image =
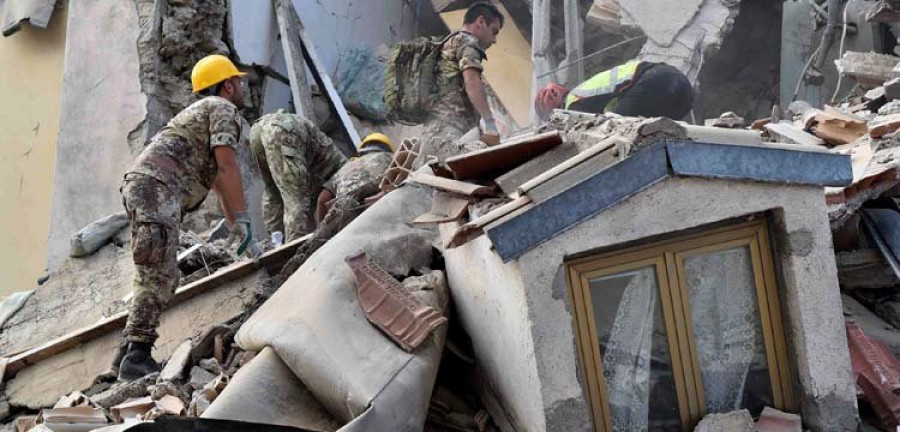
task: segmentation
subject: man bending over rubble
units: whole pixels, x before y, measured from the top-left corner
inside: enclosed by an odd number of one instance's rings
[[[192,71],[193,92],[206,96],[184,109],[154,136],[125,175],[121,189],[125,207],[132,225],[132,249],[135,272],[133,287],[133,300],[124,333],[127,349],[118,366],[118,380],[134,380],[161,369],[152,357],[151,350],[157,338],[160,315],[179,284],[180,274],[176,259],[179,237],[179,227],[182,216],[200,206],[212,187],[217,193],[225,216],[232,228],[232,234],[241,240],[237,251],[239,255],[254,248],[250,219],[245,205],[240,170],[234,151],[241,142],[241,132],[249,126],[238,111],[244,104],[243,75],[226,56],[210,55],[197,62]]]
[[[298,115],[279,110],[279,112],[262,116],[251,128],[251,144],[265,184],[263,211],[266,227],[276,244],[281,232],[290,241],[309,233],[313,220],[313,210],[316,198],[326,180],[336,173],[346,160],[333,144],[331,140],[310,121]]]
[[[597,74],[570,91],[558,84],[551,82],[539,91],[534,102],[536,112],[542,120],[546,120],[553,109],[559,108],[590,113],[598,113],[611,112],[625,116],[639,117],[666,117],[679,120],[688,114],[692,106],[694,95],[691,84],[687,77],[675,67],[662,63],[645,62],[633,60],[614,68]]]
[[[500,136],[493,115],[487,101],[485,86],[482,80],[483,62],[486,58],[486,50],[494,44],[504,23],[504,17],[495,6],[487,2],[479,1],[470,6],[465,15],[463,28],[446,39],[442,48],[437,79],[438,95],[428,119],[424,125],[422,152],[427,155],[434,155],[443,158],[454,154],[443,154],[440,148],[442,143],[456,141],[473,128],[478,127],[480,118],[484,120],[485,126],[481,139],[485,144],[494,145],[499,144]]]

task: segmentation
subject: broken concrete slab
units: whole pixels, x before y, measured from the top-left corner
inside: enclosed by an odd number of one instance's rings
[[[884,90],[884,96],[890,100],[900,99],[900,78],[894,78],[885,82],[882,87]]]
[[[791,144],[795,144],[817,146],[825,145],[825,141],[820,138],[806,132],[790,123],[782,122],[778,123],[769,123],[764,126],[765,130],[778,141]]]
[[[710,127],[729,128],[738,128],[743,127],[745,123],[745,119],[733,112],[729,112],[722,113],[719,117],[712,119],[706,119],[704,122],[704,126]]]
[[[62,265],[50,273],[50,279],[31,296],[20,311],[0,328],[0,352],[7,356],[47,342],[77,329],[91,325],[126,308],[125,303],[120,301],[131,289],[129,282],[133,277],[134,269],[129,248],[110,245],[99,250],[89,259],[66,259]]]
[[[121,339],[120,326],[112,326],[99,335],[51,356],[26,365],[16,376],[8,381],[6,388],[11,404],[35,409],[53,404],[59,396],[90,387],[95,377],[104,373],[109,367]],[[167,309],[161,317],[160,336],[153,355],[159,358],[169,357],[184,340],[192,335],[194,329],[225,323],[244,313],[246,306],[254,301],[266,278],[265,271],[256,271],[228,281],[228,273],[219,276],[217,289],[200,293]],[[250,268],[254,268],[252,263],[247,262]]]
[[[189,339],[181,343],[175,350],[166,363],[158,378],[157,383],[178,381],[182,378],[185,370],[191,358],[191,351],[193,347],[192,341]]]
[[[710,414],[704,417],[695,428],[693,432],[756,432],[757,428],[750,413],[746,408],[728,413],[718,414]]]
[[[199,390],[205,387],[205,386],[216,378],[216,375],[198,366],[193,366],[190,372],[190,379],[188,384],[195,390]]]
[[[886,81],[896,76],[893,71],[900,61],[897,57],[891,55],[879,54],[872,52],[862,52],[846,51],[840,60],[835,60],[835,64],[839,72],[846,76],[850,76],[857,80],[863,88],[870,89],[879,86]]]

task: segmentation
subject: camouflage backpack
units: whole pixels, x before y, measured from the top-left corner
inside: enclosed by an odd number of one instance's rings
[[[422,37],[409,41],[398,43],[392,48],[387,67],[384,95],[385,108],[390,119],[415,124],[421,124],[426,120],[431,107],[438,94],[437,77],[442,48],[445,42],[459,32],[454,32],[444,38],[436,38]]]

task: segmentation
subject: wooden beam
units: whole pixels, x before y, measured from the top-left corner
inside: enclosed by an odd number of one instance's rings
[[[282,49],[285,57],[290,85],[295,106],[296,113],[315,122],[311,93],[306,74],[302,44],[297,35],[295,22],[293,18],[296,14],[290,0],[273,0],[281,39]]]
[[[176,291],[169,303],[169,308],[235,280],[239,279],[259,270],[265,269],[271,273],[277,273],[286,261],[290,259],[301,244],[313,235],[309,234],[262,255],[257,262],[247,260],[235,263],[207,277],[181,287]],[[38,346],[13,355],[6,359],[5,370],[0,378],[0,382],[11,377],[24,368],[72,348],[87,341],[95,339],[117,329],[124,328],[128,314],[126,310],[106,318],[91,326],[77,330]]]
[[[294,8],[292,6],[291,11],[296,21],[296,32],[300,39],[307,64],[319,88],[324,92],[332,110],[337,114],[350,140],[351,148],[344,148],[342,149],[346,155],[355,155],[361,140],[337,91],[317,53],[315,47],[307,37],[302,21]]]
[[[550,37],[551,27],[551,0],[533,0],[532,7],[532,22],[533,26],[532,37],[532,53],[534,69],[534,77],[531,95],[533,100],[536,95],[538,90],[552,80],[550,76],[545,76],[546,72],[551,71],[551,63],[550,59],[551,43]],[[537,114],[532,107],[531,119],[533,124],[537,124],[539,121]]]
[[[584,56],[584,25],[579,10],[579,0],[564,0],[565,31],[566,53],[566,57],[565,62],[568,66],[566,76],[566,84],[569,88],[573,88],[579,84],[584,80],[584,63],[580,61]]]

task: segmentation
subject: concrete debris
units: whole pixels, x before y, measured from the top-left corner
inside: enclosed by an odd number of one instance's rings
[[[884,95],[887,99],[891,100],[895,100],[900,99],[900,78],[894,78],[885,82],[882,87],[884,90]]]
[[[802,432],[802,418],[798,415],[784,412],[767,406],[762,411],[756,425],[759,432]]]
[[[765,130],[778,142],[814,146],[824,146],[826,141],[814,135],[808,133],[790,123],[782,122],[778,123],[769,123],[764,126]]]
[[[202,360],[198,364],[198,366],[204,369],[213,374],[218,375],[222,373],[222,367],[219,362],[216,358],[211,358]]]
[[[898,76],[894,70],[900,61],[897,57],[891,55],[879,54],[872,52],[865,53],[861,52],[847,51],[839,60],[835,60],[835,64],[839,72],[844,75],[853,77],[863,88],[870,89],[881,85],[886,81]]]
[[[118,383],[108,390],[91,397],[92,401],[102,408],[108,409],[132,399],[139,398],[149,395],[148,387],[155,383],[160,374],[154,373],[137,380],[129,382]]]
[[[164,382],[175,382],[180,380],[184,377],[184,372],[190,362],[193,345],[192,340],[186,340],[178,346],[166,363],[157,380],[157,384]]]
[[[70,243],[70,251],[69,255],[72,257],[81,257],[89,255],[97,251],[112,239],[121,230],[128,226],[129,220],[125,212],[120,212],[100,219],[86,226],[72,236]]]
[[[756,432],[757,428],[748,410],[744,409],[721,414],[710,414],[704,417],[697,425],[694,429],[694,432]]]
[[[867,126],[864,120],[832,110],[827,112],[818,112],[811,118],[809,122],[805,122],[806,126],[813,134],[822,139],[832,146],[847,144],[855,141],[867,133]]]
[[[205,369],[198,366],[193,366],[190,372],[190,379],[188,383],[195,391],[201,389],[216,378],[216,375],[210,372]]]
[[[619,34],[622,32],[621,27],[620,16],[621,8],[617,0],[594,0],[589,9],[586,18],[588,22],[599,27],[604,31],[611,34]]]
[[[30,297],[34,294],[34,290],[14,293],[4,299],[0,305],[0,328],[2,328],[5,323],[18,312],[20,311]]]
[[[863,99],[867,101],[871,101],[883,98],[887,97],[886,96],[885,88],[882,86],[874,88],[868,91],[864,94]]]
[[[889,116],[895,114],[900,114],[900,100],[892,100],[879,107],[877,111],[878,116],[875,117],[875,121],[878,121],[878,118],[882,116]]]
[[[839,252],[835,254],[838,270],[838,276],[841,288],[845,290],[870,289],[879,289],[890,288],[898,284],[897,278],[890,266],[878,250],[870,249],[861,249],[856,251]]]
[[[733,112],[729,111],[720,115],[718,118],[705,120],[704,125],[709,127],[732,128],[736,128],[743,127],[745,123],[745,119]]]

